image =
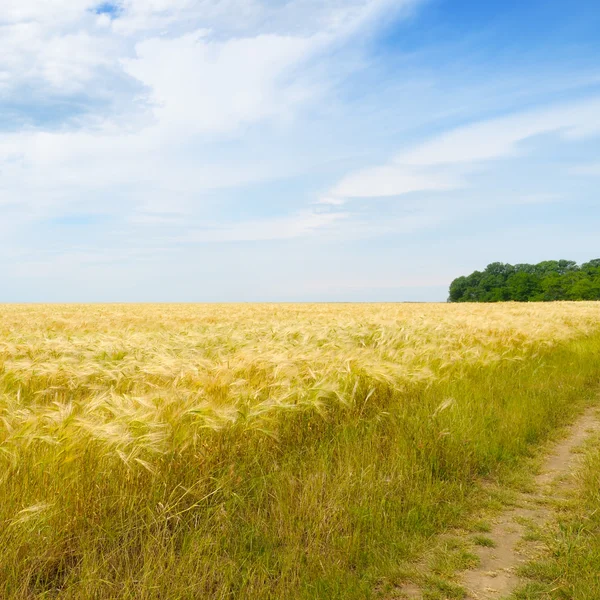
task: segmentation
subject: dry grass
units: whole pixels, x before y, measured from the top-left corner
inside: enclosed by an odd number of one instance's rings
[[[600,342],[600,307],[596,302],[534,305],[209,305],[5,306],[0,309],[0,546],[0,595],[9,598],[302,598],[367,597],[379,579],[393,576],[395,565],[414,554],[427,536],[461,516],[468,509],[475,478],[514,461],[580,408],[583,393],[598,379],[597,359]]]

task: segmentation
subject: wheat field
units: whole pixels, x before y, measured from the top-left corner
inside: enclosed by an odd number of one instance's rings
[[[398,577],[398,566],[418,553],[429,537],[470,514],[478,480],[518,464],[539,443],[583,408],[600,378],[600,305],[580,303],[468,305],[378,304],[290,305],[7,305],[0,307],[0,598],[367,598],[376,596],[381,583]]]

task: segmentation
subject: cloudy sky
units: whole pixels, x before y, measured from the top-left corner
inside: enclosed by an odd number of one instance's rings
[[[594,0],[117,0],[0,0],[0,301],[213,301],[446,300],[449,281],[493,261],[530,262],[561,257],[581,261],[600,257],[600,5]]]

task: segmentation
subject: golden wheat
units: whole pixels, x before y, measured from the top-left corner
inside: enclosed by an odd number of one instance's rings
[[[481,374],[504,368],[511,377],[522,371],[532,389],[543,389],[533,373],[550,380],[544,365],[570,343],[599,336],[600,306],[596,303],[486,305],[203,305],[3,306],[0,311],[0,481],[6,489],[0,503],[0,537],[7,549],[0,566],[0,589],[6,596],[25,597],[54,593],[108,597],[117,593],[113,577],[131,576],[119,590],[123,597],[163,597],[149,589],[169,589],[166,576],[176,565],[204,565],[195,593],[186,575],[171,573],[181,585],[179,597],[227,596],[233,575],[210,571],[211,555],[228,565],[226,542],[216,542],[219,536],[232,536],[230,524],[253,506],[256,484],[284,476],[286,460],[295,465],[286,479],[255,504],[256,515],[270,518],[295,553],[309,542],[293,536],[306,535],[311,510],[323,518],[315,538],[324,548],[338,537],[349,545],[343,557],[351,556],[355,545],[339,519],[357,492],[377,503],[376,490],[400,494],[405,504],[393,510],[409,515],[411,494],[431,493],[434,479],[449,467],[451,443],[459,483],[502,459],[502,446],[515,434],[513,453],[518,454],[532,435],[542,435],[549,414],[558,421],[568,390],[552,409],[535,400],[527,410],[498,401],[482,404],[475,395],[507,383],[492,384]],[[125,552],[135,563],[146,553],[163,552],[160,577],[123,566],[113,553]],[[251,568],[244,595],[280,597],[282,590]],[[187,534],[195,538],[194,563],[170,557],[168,539],[186,545]],[[347,432],[368,425],[398,441],[395,450],[385,449],[386,437],[367,443],[367,433],[361,433],[360,444]],[[371,467],[347,466],[360,459],[344,455],[343,446],[373,454]],[[288,591],[298,576],[292,559],[286,563],[283,550],[277,560],[289,576]],[[318,446],[321,458],[306,473],[300,449],[312,456]],[[408,402],[415,390],[430,390],[431,402],[423,398],[418,406]],[[471,380],[474,396],[459,398],[457,384]],[[293,533],[282,533],[283,523],[297,522]],[[491,435],[489,431],[501,415],[506,422]],[[354,415],[337,425],[336,413]],[[579,379],[570,386],[583,385],[583,367]],[[331,487],[329,500],[317,501]],[[239,517],[246,525],[254,516]]]

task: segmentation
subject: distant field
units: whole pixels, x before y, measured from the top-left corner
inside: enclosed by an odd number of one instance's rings
[[[573,303],[471,305],[370,304],[348,305],[180,305],[0,306],[0,598],[369,598],[383,580],[393,580],[399,564],[417,555],[429,536],[465,517],[473,505],[473,490],[478,478],[515,465],[554,430],[582,409],[600,380],[600,303]]]

